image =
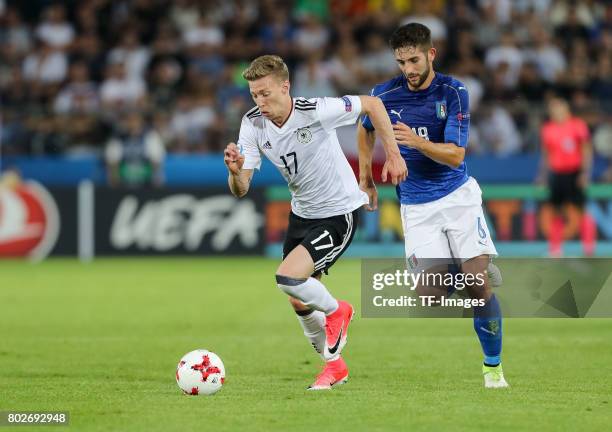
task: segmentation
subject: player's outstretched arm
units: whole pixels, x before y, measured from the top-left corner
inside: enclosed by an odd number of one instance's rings
[[[379,98],[371,96],[360,96],[362,107],[362,113],[366,113],[369,117],[375,130],[377,130],[382,142],[386,156],[386,161],[382,175],[382,180],[386,182],[387,172],[395,186],[407,177],[407,169],[406,164],[400,153],[399,149],[394,136],[394,132],[389,118],[383,103]]]
[[[375,131],[369,131],[365,129],[361,123],[359,123],[357,133],[358,148],[359,168],[359,185],[360,189],[367,193],[369,198],[369,203],[364,207],[369,211],[373,211],[377,209],[378,196],[373,177],[372,168],[373,151],[375,143]]]
[[[229,170],[228,182],[230,190],[233,195],[240,198],[246,195],[248,191],[253,173],[253,169],[242,169],[245,159],[244,155],[240,154],[238,147],[235,143],[229,143],[224,152],[224,162]]]
[[[433,143],[419,136],[407,125],[401,122],[397,122],[393,126],[397,143],[417,150],[436,162],[455,168],[459,167],[463,161],[465,156],[465,148],[452,143]]]

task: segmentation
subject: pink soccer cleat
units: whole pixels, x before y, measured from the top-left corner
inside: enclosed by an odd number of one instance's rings
[[[337,359],[326,363],[326,365],[322,371],[317,377],[314,383],[308,387],[308,390],[331,390],[333,386],[338,386],[348,382],[348,368],[341,356]]]
[[[326,330],[326,342],[324,350],[324,359],[329,362],[338,358],[347,340],[347,333],[348,327],[354,315],[354,307],[345,301],[338,301],[339,306],[337,310],[326,317],[325,332]]]

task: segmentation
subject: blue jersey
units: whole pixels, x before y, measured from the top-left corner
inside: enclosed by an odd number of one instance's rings
[[[434,143],[453,143],[461,147],[467,147],[469,132],[469,99],[467,90],[461,82],[449,76],[437,73],[428,89],[412,91],[408,88],[406,78],[402,75],[374,87],[371,94],[382,99],[392,123],[399,121],[409,126],[417,135]],[[417,150],[403,146],[399,146],[408,168],[408,178],[397,187],[398,198],[402,204],[417,204],[429,202],[442,198],[455,190],[468,180],[467,168],[464,161],[458,168],[452,168],[434,161]],[[366,130],[372,131],[374,128],[369,117],[365,116],[362,123]]]

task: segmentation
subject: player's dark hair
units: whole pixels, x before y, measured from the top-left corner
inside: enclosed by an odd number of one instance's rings
[[[408,23],[396,29],[392,34],[389,40],[389,44],[392,49],[394,49],[410,47],[421,48],[424,52],[432,47],[431,32],[427,26],[419,23]]]

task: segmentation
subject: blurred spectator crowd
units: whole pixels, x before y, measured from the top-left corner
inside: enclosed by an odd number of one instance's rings
[[[545,118],[545,99],[551,91],[569,99],[574,112],[588,122],[597,152],[612,158],[611,116],[612,108],[612,4],[602,0],[297,0],[293,1],[201,0],[0,0],[0,88],[2,153],[7,154],[53,155],[102,154],[126,131],[141,126],[156,136],[148,139],[169,153],[220,152],[227,142],[236,139],[242,116],[253,104],[241,72],[252,58],[268,52],[283,56],[291,68],[292,94],[309,97],[369,93],[372,86],[399,73],[392,53],[387,46],[388,35],[400,24],[417,21],[430,27],[438,53],[434,67],[461,79],[470,91],[472,118],[470,152],[503,156],[539,150],[539,128]]]

